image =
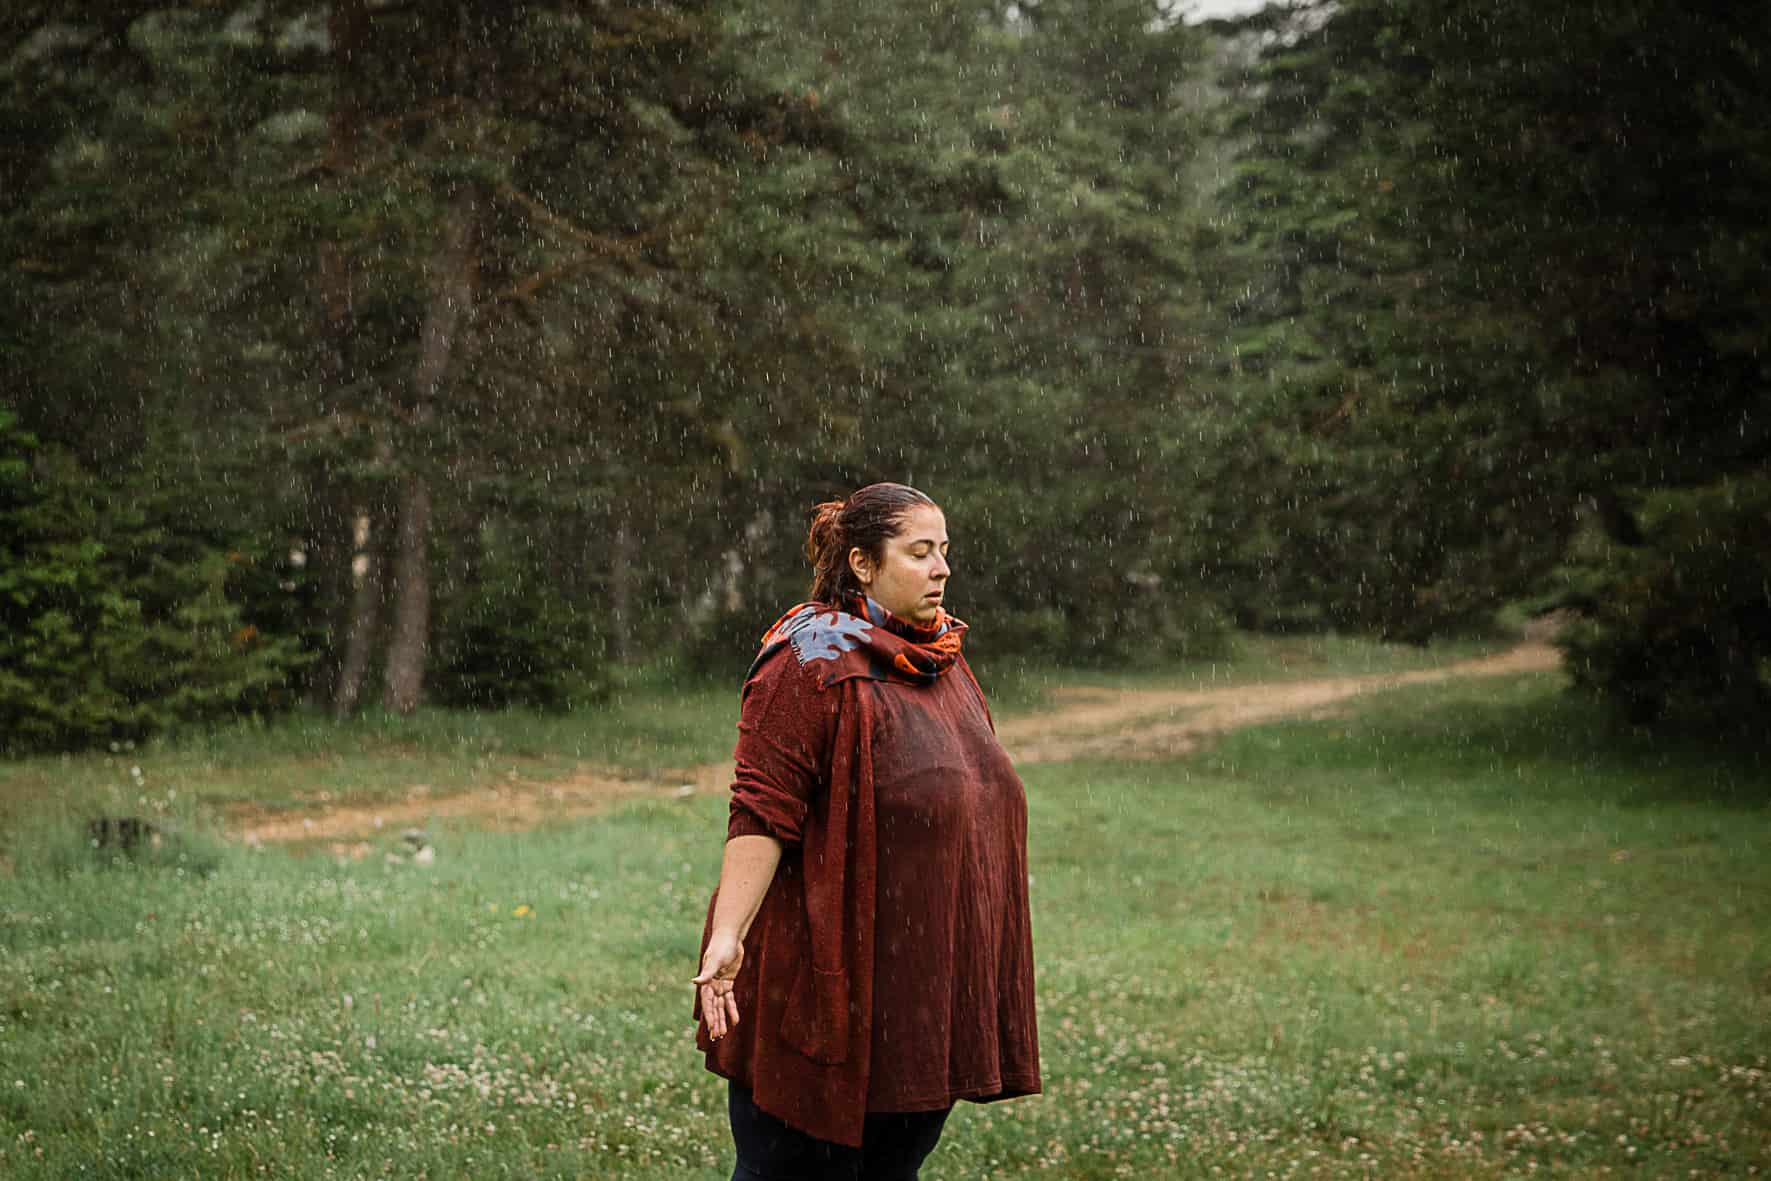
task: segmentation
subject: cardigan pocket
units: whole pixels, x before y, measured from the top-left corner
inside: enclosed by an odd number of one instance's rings
[[[814,1062],[824,1065],[839,1065],[847,1060],[849,1048],[849,1003],[846,974],[842,971],[827,972],[818,970],[808,955],[798,965],[780,1025],[780,1036],[787,1045]]]

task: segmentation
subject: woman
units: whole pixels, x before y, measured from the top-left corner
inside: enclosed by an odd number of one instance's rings
[[[705,928],[695,1010],[708,1068],[729,1080],[729,1114],[738,1157],[734,1180],[805,1178],[914,1179],[956,1099],[984,1102],[1040,1092],[1026,864],[1026,806],[1023,788],[995,735],[983,696],[960,651],[966,625],[945,613],[948,539],[943,513],[925,494],[888,482],[818,506],[805,548],[814,568],[812,601],[789,610],[767,633],[744,686],[725,858]]]

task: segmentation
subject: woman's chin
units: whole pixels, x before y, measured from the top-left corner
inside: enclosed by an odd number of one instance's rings
[[[892,604],[877,600],[883,608],[893,616],[908,623],[923,626],[934,624],[940,618],[942,599],[938,598],[922,598],[906,603]]]

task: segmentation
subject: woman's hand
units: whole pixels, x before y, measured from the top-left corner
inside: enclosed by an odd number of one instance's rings
[[[701,974],[692,980],[698,988],[701,1012],[712,1039],[718,1040],[740,1021],[733,990],[744,956],[742,940],[756,914],[781,859],[782,847],[774,837],[760,834],[746,834],[729,839],[725,847],[719,888],[714,899],[710,923],[711,931],[703,957]]]
[[[702,1017],[708,1027],[710,1036],[715,1042],[739,1022],[739,1015],[734,993],[734,984],[743,960],[742,942],[735,933],[715,931],[710,937],[703,959],[700,974],[691,981],[698,987]]]

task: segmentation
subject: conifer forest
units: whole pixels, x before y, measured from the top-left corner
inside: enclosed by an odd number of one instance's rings
[[[954,608],[978,654],[1110,667],[1207,658],[1236,632],[1355,633],[1414,643],[1494,629],[1498,613],[1555,616],[1571,682],[1635,728],[1763,729],[1771,690],[1771,6],[1643,0],[1326,0],[1225,16],[1160,0],[446,0],[11,0],[0,9],[0,748],[11,754],[80,749],[238,717],[595,704],[615,668],[656,663],[738,681],[764,628],[806,592],[805,529],[812,505],[878,479],[916,484],[944,506],[953,538]]]

